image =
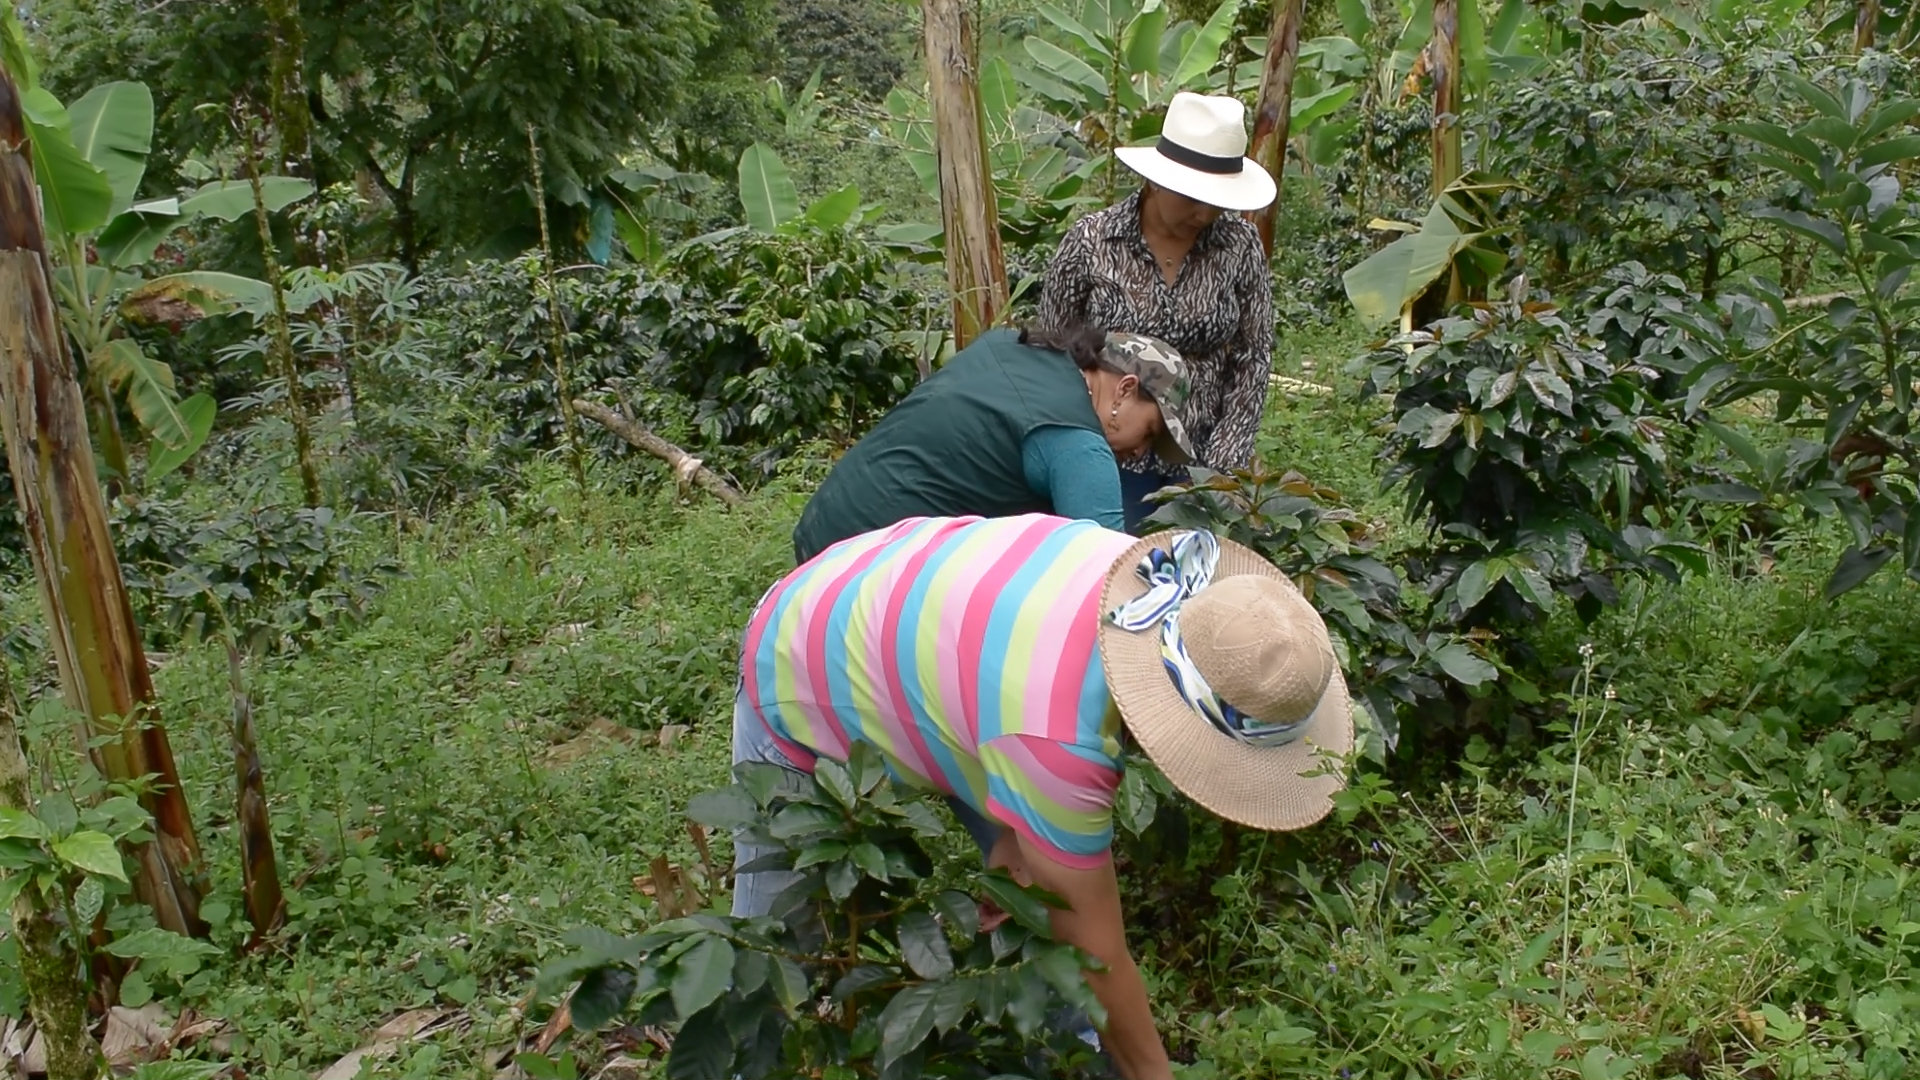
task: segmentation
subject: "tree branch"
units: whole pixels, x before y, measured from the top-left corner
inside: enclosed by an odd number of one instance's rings
[[[629,444],[667,462],[672,468],[677,480],[683,488],[690,482],[704,489],[730,507],[745,506],[744,496],[723,478],[705,467],[700,459],[661,438],[644,426],[621,413],[596,402],[576,398],[572,403],[576,413],[598,423]]]

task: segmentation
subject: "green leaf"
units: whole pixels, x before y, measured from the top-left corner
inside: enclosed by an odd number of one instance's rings
[[[0,807],[0,839],[19,838],[34,840],[45,840],[49,831],[40,819],[25,811],[9,807]]]
[[[1776,124],[1755,121],[1732,123],[1725,126],[1728,131],[1777,150],[1809,166],[1817,166],[1826,156],[1813,141]]]
[[[1458,254],[1482,234],[1463,232],[1441,201],[1428,212],[1419,230],[1401,237],[1346,272],[1341,279],[1350,301],[1365,322],[1376,326],[1396,319],[1401,311],[1447,271]]]
[[[1337,0],[1336,6],[1343,31],[1348,38],[1356,42],[1365,40],[1369,36],[1372,29],[1372,20],[1367,0]]]
[[[1099,35],[1078,20],[1050,4],[1042,3],[1037,6],[1038,13],[1059,28],[1077,39],[1096,55],[1103,59],[1112,59],[1112,53],[1107,43],[1103,41]]]
[[[817,762],[814,773],[814,779],[821,789],[843,807],[851,809],[857,804],[857,796],[852,778],[846,764],[829,758],[823,758]]]
[[[211,395],[201,393],[179,402],[177,411],[186,426],[188,437],[185,442],[175,446],[158,443],[148,451],[147,482],[156,481],[172,472],[189,459],[202,447],[210,435],[217,411],[217,404]]]
[[[1861,169],[1920,158],[1920,135],[1908,135],[1885,140],[1868,147],[1859,154],[1857,160]]]
[[[128,1008],[135,1009],[142,1008],[154,998],[153,990],[146,976],[137,969],[128,973],[120,987],[120,1004]]]
[[[115,956],[146,961],[167,966],[171,968],[197,966],[198,961],[220,955],[220,949],[216,946],[156,927],[147,927],[118,938],[106,946],[106,951]]]
[[[921,978],[930,980],[942,978],[954,971],[954,964],[949,944],[944,932],[927,909],[913,909],[901,918],[897,932],[902,955],[910,969]]]
[[[25,34],[12,6],[0,10],[0,66],[4,67],[23,94],[30,92],[37,88],[38,69]]]
[[[1160,52],[1169,14],[1165,5],[1161,4],[1139,12],[1128,24],[1123,35],[1123,58],[1128,75],[1142,75],[1156,77],[1160,75]]]
[[[117,215],[133,204],[151,151],[155,106],[148,88],[139,82],[117,81],[94,87],[69,108],[72,138],[78,151],[106,177],[113,195],[108,217]]]
[[[1081,104],[1090,109],[1098,109],[1104,106],[1108,93],[1108,83],[1104,76],[1079,57],[1042,38],[1029,36],[1024,41],[1025,50],[1042,71],[1056,80],[1078,90],[1081,94]]]
[[[981,882],[983,889],[994,903],[1017,923],[1031,932],[1044,935],[1051,933],[1051,915],[1047,904],[1021,887],[1003,872],[985,876]]]
[[[1556,928],[1543,931],[1531,940],[1515,962],[1514,973],[1523,977],[1533,972],[1544,960],[1549,950],[1561,938],[1561,932]]]
[[[51,243],[88,233],[104,225],[112,214],[114,190],[106,174],[86,159],[71,137],[69,116],[57,99],[45,91],[36,88],[22,96],[26,132],[31,148],[35,175],[40,191],[45,228]]]
[[[1504,0],[1487,35],[1487,47],[1490,54],[1505,55],[1511,52],[1516,38],[1528,15],[1528,6],[1525,0]]]
[[[52,841],[51,847],[54,854],[62,861],[87,873],[106,876],[125,883],[127,879],[120,853],[111,838],[105,834],[91,830],[82,830]]]
[[[1783,71],[1778,74],[1781,80],[1810,106],[1827,117],[1850,123],[1852,118],[1848,114],[1848,110],[1830,93],[1804,77],[1790,71]]]
[[[1486,41],[1486,30],[1478,0],[1457,0],[1457,39],[1466,86],[1470,88],[1483,88],[1489,85],[1489,62]]]
[[[756,142],[743,151],[738,166],[740,196],[748,225],[761,232],[774,232],[783,224],[799,216],[800,210],[797,191],[787,167],[774,150],[762,143]]]
[[[735,1044],[721,1007],[715,1006],[688,1018],[676,1035],[666,1058],[666,1080],[727,1080],[735,1057]]]
[[[807,221],[824,228],[835,229],[846,227],[860,211],[860,192],[857,184],[850,184],[823,196],[808,206],[804,215]]]
[[[1474,687],[1496,679],[1498,672],[1494,666],[1472,652],[1467,645],[1455,642],[1442,647],[1431,654],[1433,660],[1446,674],[1465,686]]]
[[[875,1063],[883,1072],[895,1062],[918,1047],[932,1031],[936,1016],[938,984],[924,983],[906,988],[894,996],[880,1015],[879,1022],[881,1042]]]
[[[1849,548],[1838,561],[1825,587],[1825,596],[1830,602],[1861,584],[1881,568],[1895,554],[1892,546],[1876,545],[1864,549],[1857,547]]]
[[[1221,50],[1232,30],[1241,0],[1224,0],[1206,23],[1187,45],[1167,85],[1167,91],[1185,89],[1211,71],[1219,63]]]
[[[794,961],[785,957],[775,957],[770,979],[776,998],[789,1015],[793,1014],[808,997],[810,989],[807,977],[803,969]]]
[[[626,1006],[634,991],[637,980],[633,970],[623,966],[605,966],[588,971],[569,999],[569,1011],[575,1029],[584,1032],[595,1031],[614,1019]]]
[[[1799,211],[1775,207],[1759,207],[1752,212],[1755,217],[1776,221],[1794,231],[1815,239],[1834,253],[1844,258],[1848,253],[1846,238],[1841,227],[1831,222]]]
[[[852,998],[863,991],[887,982],[893,975],[892,971],[888,968],[873,964],[863,964],[851,970],[834,983],[829,995],[835,1002],[843,1002]]]
[[[150,261],[159,245],[181,224],[178,199],[169,198],[135,205],[112,219],[96,239],[95,244],[100,264],[116,270],[135,267]]]
[[[729,942],[721,938],[708,936],[681,955],[675,963],[675,972],[670,991],[678,1016],[684,1018],[691,1017],[711,1003],[730,986],[734,961],[734,949]]]
[[[251,183],[248,179],[208,182],[180,201],[179,208],[183,219],[204,216],[230,222],[252,213],[255,208]],[[303,179],[280,176],[265,176],[261,178],[262,201],[269,212],[276,212],[311,195],[314,190],[312,183]]]
[[[944,919],[965,939],[969,941],[978,936],[980,924],[978,901],[960,890],[947,889],[936,895],[934,901]]]
[[[1311,125],[1336,112],[1355,96],[1360,88],[1359,83],[1344,83],[1327,90],[1301,98],[1296,98],[1290,106],[1290,129],[1296,133],[1302,133]]]
[[[1508,567],[1505,562],[1498,560],[1482,560],[1470,564],[1461,574],[1455,585],[1455,596],[1462,610],[1470,610],[1482,600],[1498,582],[1506,577]]]

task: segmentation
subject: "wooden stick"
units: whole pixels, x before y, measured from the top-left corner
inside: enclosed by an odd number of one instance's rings
[[[638,422],[602,404],[582,399],[572,401],[574,412],[598,423],[629,444],[668,463],[681,484],[695,483],[730,507],[745,506],[745,497],[721,476],[704,466],[700,459],[660,437]]]

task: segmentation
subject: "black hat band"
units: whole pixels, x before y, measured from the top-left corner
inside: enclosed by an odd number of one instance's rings
[[[1157,145],[1157,152],[1175,162],[1203,172],[1222,175],[1231,175],[1243,172],[1244,158],[1240,156],[1225,157],[1206,154],[1171,141],[1163,135]]]

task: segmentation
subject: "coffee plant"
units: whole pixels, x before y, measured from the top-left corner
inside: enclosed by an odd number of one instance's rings
[[[1774,417],[1794,432],[1779,453],[1762,450],[1724,426],[1715,428],[1734,455],[1723,475],[1694,489],[1702,499],[1757,505],[1781,494],[1808,514],[1843,519],[1853,541],[1836,565],[1825,590],[1831,598],[1852,589],[1898,556],[1907,575],[1920,581],[1920,448],[1914,439],[1915,357],[1920,354],[1920,296],[1910,283],[1920,259],[1920,207],[1909,189],[1914,162],[1920,161],[1920,137],[1909,130],[1920,100],[1899,91],[1911,83],[1911,68],[1884,56],[1868,56],[1853,71],[1835,73],[1818,82],[1787,72],[1778,77],[1784,106],[1800,119],[1791,125],[1756,120],[1730,125],[1730,131],[1761,148],[1755,158],[1769,169],[1777,186],[1753,213],[1812,245],[1820,265],[1834,276],[1839,291],[1807,301],[1789,299],[1781,281],[1756,276],[1744,294],[1728,297],[1718,318],[1706,313],[1687,324],[1697,338],[1718,348],[1718,355],[1693,367],[1687,380],[1686,405],[1692,413],[1772,393]]]
[[[1657,373],[1639,363],[1616,363],[1548,299],[1528,297],[1524,278],[1516,278],[1504,299],[1471,305],[1462,313],[1387,342],[1352,365],[1368,393],[1392,395],[1392,425],[1382,454],[1391,462],[1383,483],[1404,493],[1408,517],[1427,524],[1428,547],[1407,561],[1407,575],[1433,597],[1445,617],[1469,628],[1537,623],[1562,593],[1586,621],[1617,600],[1616,578],[1623,573],[1651,573],[1677,580],[1680,565],[1698,564],[1698,549],[1669,540],[1642,520],[1647,499],[1666,485],[1665,434],[1648,386]]]
[[[549,996],[577,982],[568,999],[574,1027],[590,1031],[626,1014],[639,1024],[678,1026],[665,1064],[667,1077],[701,1080],[819,1077],[978,1080],[1095,1075],[1099,1055],[1056,1021],[1068,1007],[1101,1012],[1083,977],[1087,955],[1050,937],[1048,893],[1019,885],[1003,872],[973,873],[967,881],[1009,917],[988,929],[975,894],[933,882],[934,862],[923,843],[946,829],[927,796],[892,784],[877,750],[857,743],[845,763],[822,758],[810,779],[765,762],[738,765],[734,784],[697,796],[688,809],[694,819],[775,851],[742,870],[797,870],[800,878],[777,898],[769,917],[747,918],[701,913],[666,921],[633,938],[588,928],[569,935],[575,951],[543,967],[537,985]]]
[[[1365,706],[1379,738],[1363,738],[1363,751],[1380,761],[1398,746],[1401,709],[1410,713],[1441,698],[1448,683],[1471,689],[1495,679],[1497,672],[1471,641],[1443,626],[1423,627],[1403,600],[1401,577],[1379,552],[1379,530],[1341,502],[1340,494],[1296,472],[1255,469],[1222,474],[1199,470],[1196,483],[1165,489],[1159,496],[1163,503],[1151,519],[1156,525],[1207,529],[1252,549],[1286,572],[1320,611],[1355,698]]]

